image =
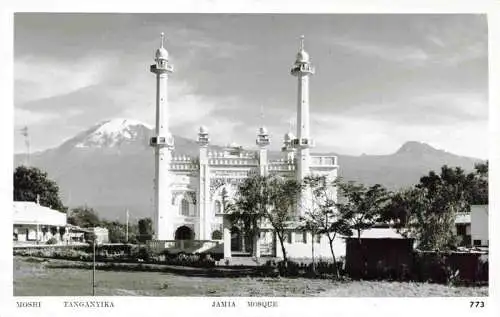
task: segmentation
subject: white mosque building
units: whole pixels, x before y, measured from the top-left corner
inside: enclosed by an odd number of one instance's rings
[[[310,134],[309,115],[309,81],[315,70],[311,63],[309,55],[304,48],[304,37],[301,38],[299,49],[291,69],[291,75],[297,77],[298,84],[296,113],[297,119],[296,137],[290,132],[284,134],[281,160],[268,160],[268,147],[271,141],[266,127],[259,127],[256,137],[256,146],[254,152],[244,151],[240,148],[229,148],[223,152],[213,152],[209,150],[209,129],[200,126],[198,135],[199,153],[198,157],[172,157],[175,146],[174,140],[169,130],[168,82],[174,70],[169,60],[169,55],[164,46],[162,33],[161,47],[156,50],[155,62],[149,70],[156,75],[156,129],[149,143],[155,150],[155,202],[153,222],[155,236],[154,241],[157,245],[174,241],[193,240],[201,245],[205,242],[223,241],[225,258],[229,258],[233,254],[250,250],[251,246],[250,239],[226,219],[223,200],[234,198],[239,183],[252,174],[268,175],[278,174],[284,177],[300,180],[311,174],[325,175],[331,179],[336,179],[338,170],[337,156],[312,156],[309,151],[315,144]],[[305,257],[311,255],[311,243],[315,243],[316,255],[330,256],[330,250],[326,238],[313,240],[309,233],[291,228],[286,246],[287,252],[291,257]],[[281,250],[272,229],[268,227],[262,227],[254,254],[259,255],[280,256]],[[298,216],[305,211],[298,209]]]

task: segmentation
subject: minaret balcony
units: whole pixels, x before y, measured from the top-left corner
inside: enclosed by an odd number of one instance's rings
[[[301,63],[293,66],[291,70],[291,74],[297,76],[295,75],[304,74],[314,74],[315,72],[315,70],[313,66],[309,63]]]
[[[199,146],[206,146],[209,144],[209,140],[210,141],[208,136],[204,136],[200,135],[197,142]]]
[[[158,63],[160,64],[154,64],[150,66],[150,71],[153,73],[159,74],[164,73],[171,73],[175,70],[174,69],[172,65],[165,62],[164,64]]]
[[[292,140],[292,146],[295,148],[303,148],[314,147],[315,145],[315,143],[313,139],[308,138],[304,138],[300,139],[297,138]]]
[[[155,136],[150,138],[150,146],[155,147],[173,147],[174,145],[174,140],[172,136],[168,137],[162,136]]]
[[[268,146],[270,143],[270,138],[267,136],[259,136],[256,140],[256,144],[263,147],[264,146]]]

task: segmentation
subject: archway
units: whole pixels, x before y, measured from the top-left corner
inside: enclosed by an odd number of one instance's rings
[[[241,230],[237,227],[232,227],[231,230],[231,251],[240,251],[242,250],[242,246],[241,241],[242,243],[241,234],[242,234]]]
[[[175,240],[193,240],[194,238],[194,233],[192,229],[186,226],[180,226],[175,232]]]

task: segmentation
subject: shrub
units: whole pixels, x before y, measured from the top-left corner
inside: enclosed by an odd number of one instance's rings
[[[199,254],[190,254],[180,253],[176,255],[172,255],[168,253],[165,253],[165,264],[182,266],[203,267],[215,267],[215,261],[210,254],[201,255]]]
[[[58,243],[57,239],[56,239],[52,237],[53,238],[51,238],[45,242],[47,243],[45,244],[51,245],[56,244]]]

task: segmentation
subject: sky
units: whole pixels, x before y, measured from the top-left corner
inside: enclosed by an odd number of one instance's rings
[[[32,152],[54,147],[97,123],[114,118],[131,118],[153,125],[155,116],[155,78],[148,66],[154,63],[154,53],[160,43],[160,32],[166,33],[166,47],[175,70],[169,80],[169,105],[171,130],[174,134],[195,139],[200,125],[208,127],[212,144],[222,145],[233,143],[254,148],[258,127],[265,125],[271,135],[271,149],[280,148],[284,134],[293,126],[296,114],[297,79],[289,74],[298,49],[300,35],[305,35],[305,47],[317,72],[310,80],[310,115],[311,136],[316,142],[316,151],[355,155],[394,153],[405,141],[420,141],[456,154],[481,158],[488,157],[488,33],[486,16],[469,14],[373,14],[369,15],[331,14],[318,15],[258,14],[111,14],[15,13],[14,25],[14,152],[26,151],[20,128],[28,125]]]

